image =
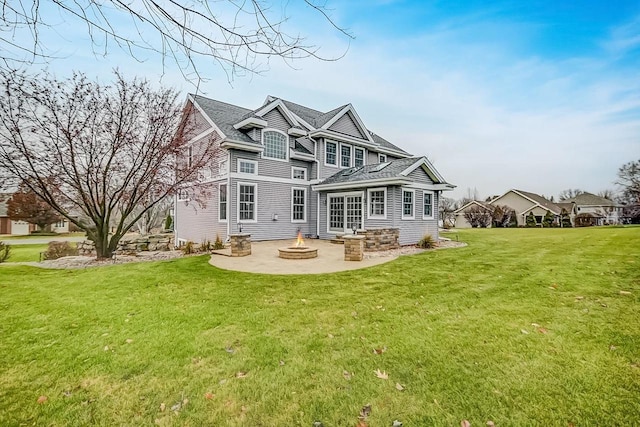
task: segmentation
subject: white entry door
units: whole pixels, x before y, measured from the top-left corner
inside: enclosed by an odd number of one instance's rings
[[[341,233],[352,232],[354,224],[358,230],[363,228],[363,197],[361,192],[356,194],[350,194],[328,195],[328,231],[334,233]]]

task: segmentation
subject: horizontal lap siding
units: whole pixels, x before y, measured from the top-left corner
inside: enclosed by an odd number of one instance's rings
[[[315,208],[315,204],[311,203],[312,194],[308,185],[295,185],[253,180],[249,178],[231,178],[232,202],[230,216],[232,233],[238,232],[238,183],[257,184],[257,190],[256,197],[257,223],[243,222],[242,226],[243,232],[251,234],[253,240],[289,239],[295,237],[300,230],[303,234],[315,234],[315,223],[312,219],[311,208]],[[303,223],[291,223],[291,191],[292,187],[306,188],[306,209],[307,221]],[[272,220],[273,214],[278,214],[278,220]]]
[[[222,181],[214,183],[202,184],[203,191],[201,195],[197,196],[203,205],[193,199],[187,202],[183,201],[176,201],[175,208],[175,223],[176,239],[182,239],[196,243],[200,243],[206,240],[214,241],[218,235],[224,241],[227,236],[227,224],[218,222],[218,185],[227,181]]]
[[[263,115],[263,119],[268,122],[267,128],[272,128],[280,130],[286,134],[291,127],[291,125],[278,108],[275,108]]]
[[[355,122],[350,113],[347,113],[338,119],[334,124],[329,127],[329,131],[330,130],[351,136],[356,138],[367,139],[359,130],[355,123]]]
[[[186,129],[188,130],[192,137],[197,135],[203,132],[211,127],[211,124],[207,120],[197,109],[193,108],[189,118]]]
[[[393,187],[393,195],[394,201],[392,206],[394,218],[394,227],[399,228],[400,232],[400,245],[406,245],[415,244],[427,234],[431,235],[434,239],[438,240],[438,223],[437,219],[438,205],[438,194],[434,191],[433,198],[434,219],[423,219],[423,213],[424,209],[423,204],[424,200],[423,189],[403,187]],[[415,219],[402,219],[402,190],[415,190],[414,215]]]

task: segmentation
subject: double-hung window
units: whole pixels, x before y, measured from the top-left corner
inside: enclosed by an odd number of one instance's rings
[[[415,190],[402,190],[402,219],[414,219],[415,217],[414,212]]]
[[[325,163],[328,165],[337,165],[337,143],[333,142],[326,141],[325,144],[326,153],[325,154]]]
[[[288,149],[287,138],[284,134],[276,131],[263,131],[263,142],[264,148],[263,157],[282,160],[287,160],[287,151]]]
[[[227,221],[227,184],[220,184],[219,189],[219,221]]]
[[[292,190],[292,222],[306,222],[306,189],[302,188],[297,188],[293,187]]]
[[[368,198],[369,202],[368,217],[373,218],[386,219],[386,188],[375,188],[368,190]]]
[[[423,218],[426,219],[433,219],[434,217],[434,201],[433,197],[434,197],[433,193],[425,191],[423,194],[424,199],[423,200],[424,209],[423,212]]]
[[[341,143],[341,160],[340,165],[343,167],[351,167],[351,146],[347,145],[342,145]]]
[[[239,173],[248,174],[257,174],[257,163],[254,161],[242,159],[238,159],[238,171]]]
[[[306,169],[304,168],[296,167],[292,167],[292,179],[299,180],[306,180]]]
[[[364,165],[364,161],[365,153],[364,149],[356,147],[354,147],[354,165],[355,167],[359,167]]]
[[[238,217],[239,221],[256,222],[256,184],[250,184],[238,183]]]

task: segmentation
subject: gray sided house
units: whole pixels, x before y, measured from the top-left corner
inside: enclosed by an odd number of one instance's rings
[[[399,230],[399,242],[403,245],[415,243],[427,234],[438,237],[438,202],[442,191],[453,189],[425,157],[415,157],[367,129],[350,103],[325,113],[271,96],[257,109],[247,109],[197,95],[188,95],[185,112],[196,126],[184,157],[196,155],[203,144],[210,144],[215,150],[214,160],[206,170],[202,170],[200,184],[180,191],[175,203],[175,231],[176,243],[224,240],[230,235],[241,232],[251,234],[253,240],[294,239],[298,232],[308,237],[330,239],[342,234],[368,230],[394,228]]]

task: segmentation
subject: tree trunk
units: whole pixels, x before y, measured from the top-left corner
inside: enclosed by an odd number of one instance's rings
[[[97,259],[111,259],[116,248],[112,248],[112,244],[114,239],[109,240],[109,232],[108,227],[101,230],[96,230],[91,233],[88,233],[88,238],[93,241],[95,245],[96,255]],[[115,245],[117,245],[117,241],[115,241]]]

